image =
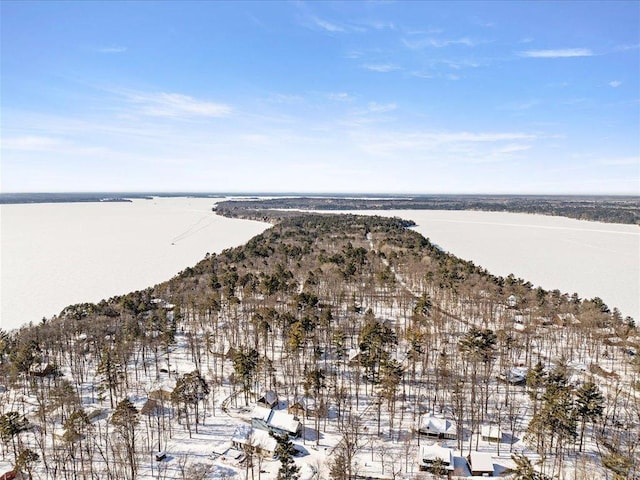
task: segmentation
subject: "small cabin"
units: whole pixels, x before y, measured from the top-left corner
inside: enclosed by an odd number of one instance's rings
[[[272,390],[268,390],[256,401],[258,405],[271,409],[273,409],[278,403],[278,396],[276,392]]]
[[[473,476],[481,476],[488,477],[493,476],[494,472],[493,456],[489,453],[483,452],[471,452],[467,458],[470,466],[471,472]]]
[[[241,425],[236,430],[232,438],[232,450],[243,452],[249,449],[261,456],[268,459],[273,459],[275,455],[275,451],[277,447],[277,440],[273,437],[268,432],[245,425]],[[229,455],[229,450],[227,450],[226,455]]]
[[[418,460],[419,471],[432,471],[435,465],[440,464],[447,473],[447,474],[450,479],[454,468],[453,450],[450,448],[442,447],[439,445],[436,444],[432,445],[421,445]]]
[[[307,418],[312,417],[318,415],[318,410],[315,399],[311,397],[300,396],[295,398],[294,402],[291,403],[287,408],[288,413],[294,415],[298,417],[303,417]]]
[[[483,441],[487,441],[491,443],[501,443],[503,440],[503,433],[501,429],[494,425],[481,425],[481,437]]]
[[[453,440],[457,438],[457,426],[455,422],[430,415],[424,419],[419,428],[418,432],[422,435],[433,438],[442,439],[449,439]]]

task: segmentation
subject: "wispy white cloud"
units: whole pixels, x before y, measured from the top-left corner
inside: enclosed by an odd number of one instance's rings
[[[500,147],[493,151],[497,154],[508,154],[525,151],[532,149],[532,145],[529,144],[513,143],[507,145]]]
[[[567,49],[557,49],[535,50],[531,50],[520,52],[519,55],[523,57],[534,58],[559,58],[582,57],[587,57],[595,55],[590,49],[582,48],[571,48]]]
[[[25,136],[19,136],[6,138],[2,139],[1,146],[3,150],[19,151],[24,152],[43,152],[70,155],[87,155],[105,152],[105,148],[99,147],[79,146],[71,142],[64,139],[53,137],[30,135]]]
[[[352,50],[350,51],[349,51],[344,54],[344,58],[351,59],[358,59],[363,57],[364,55],[363,51]]]
[[[471,164],[484,163],[493,163],[516,159],[521,153],[531,149],[538,136],[536,134],[517,132],[470,132],[466,131],[454,132],[388,132],[354,134],[354,142],[360,149],[369,154],[382,157],[396,157],[403,154],[408,158],[429,158],[443,162],[459,162]]]
[[[3,149],[30,151],[42,151],[57,147],[61,145],[61,141],[58,139],[50,137],[38,136],[20,136],[18,137],[3,138],[1,141],[1,145]]]
[[[473,40],[467,37],[456,39],[440,39],[432,37],[417,39],[403,39],[402,42],[407,48],[415,50],[430,47],[437,48],[441,48],[458,45],[472,47],[479,45],[480,41]]]
[[[295,104],[304,101],[304,97],[294,94],[273,93],[268,96],[267,101],[271,103],[280,104]]]
[[[614,50],[617,51],[624,51],[635,50],[640,49],[640,44],[627,44],[625,45],[620,45],[615,47]]]
[[[345,28],[341,26],[322,19],[317,17],[310,17],[315,26],[319,27],[319,28],[328,32],[344,32]]]
[[[137,106],[137,113],[150,116],[161,117],[181,118],[198,117],[225,117],[231,115],[232,109],[229,105],[200,100],[184,94],[163,92],[157,93],[135,92],[128,91],[122,93],[125,98],[128,102]]]
[[[365,64],[361,67],[368,70],[381,73],[386,73],[399,70],[400,68],[399,66],[392,64]]]
[[[622,81],[616,80],[614,80],[610,82],[609,81],[608,85],[613,88],[616,88],[622,85]]]
[[[393,22],[378,20],[362,20],[357,23],[362,25],[371,29],[380,30],[388,29],[391,30],[395,30],[396,26]]]
[[[352,100],[352,98],[348,93],[344,92],[332,92],[327,94],[327,98],[330,100],[335,101],[347,102]]]
[[[411,72],[411,75],[418,78],[428,79],[432,79],[437,77],[437,75],[433,73],[429,72],[419,71],[413,71],[415,72]]]
[[[372,113],[384,113],[392,111],[397,109],[397,104],[395,103],[384,104],[380,104],[376,102],[369,102],[368,107],[368,111]]]

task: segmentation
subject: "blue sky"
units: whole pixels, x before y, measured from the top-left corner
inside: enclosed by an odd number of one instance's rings
[[[385,2],[19,2],[3,0],[1,4],[1,191],[224,191],[299,192],[640,194],[640,2]]]

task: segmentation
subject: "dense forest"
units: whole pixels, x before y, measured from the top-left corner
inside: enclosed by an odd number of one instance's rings
[[[346,480],[371,477],[390,479],[471,476],[464,468],[436,459],[425,467],[416,460],[429,442],[424,419],[437,418],[453,426],[441,444],[462,460],[476,451],[491,452],[500,472],[518,479],[635,479],[640,473],[640,340],[635,322],[598,298],[582,299],[579,295],[541,289],[518,277],[497,277],[471,263],[443,252],[399,219],[345,215],[301,215],[232,210],[224,203],[218,211],[236,216],[268,218],[277,224],[240,247],[210,255],[163,284],[96,303],[67,306],[58,316],[11,332],[0,332],[0,461],[26,478],[77,479],[189,478],[303,479],[303,465],[295,450],[302,451],[312,478]],[[300,438],[286,438],[269,431],[276,446],[271,456],[253,440],[233,444],[242,454],[235,463],[213,447],[231,437],[236,427],[256,426],[248,408],[267,396],[264,392],[274,392],[281,402],[269,408],[299,408],[294,418],[303,424]],[[505,432],[492,442],[492,431]]]

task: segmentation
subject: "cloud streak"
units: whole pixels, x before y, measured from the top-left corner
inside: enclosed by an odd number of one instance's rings
[[[432,37],[420,39],[414,40],[403,39],[402,42],[407,48],[415,50],[429,47],[438,48],[442,48],[459,45],[469,47],[476,47],[480,42],[471,39],[467,37],[456,39],[439,39]]]
[[[231,107],[225,104],[216,103],[200,100],[185,94],[160,92],[160,93],[128,92],[124,94],[127,101],[138,106],[138,113],[149,116],[158,117],[179,118],[202,117],[226,117],[230,115],[232,111]]]
[[[312,17],[311,20],[313,21],[314,25],[320,28],[325,31],[333,33],[343,32],[346,30],[340,26],[317,17]]]
[[[590,49],[582,48],[569,48],[567,49],[557,49],[535,50],[524,51],[519,53],[520,56],[528,58],[560,58],[583,57],[589,57],[594,55]]]
[[[516,132],[462,132],[421,132],[409,133],[403,132],[382,134],[373,136],[365,135],[357,139],[361,149],[371,154],[384,156],[397,154],[401,151],[408,153],[412,152],[419,155],[432,154],[442,158],[448,157],[476,163],[500,161],[510,159],[515,154],[531,149],[531,143],[539,137],[535,134]]]
[[[396,65],[392,64],[363,64],[362,68],[375,72],[382,73],[386,73],[399,70],[401,68]]]

